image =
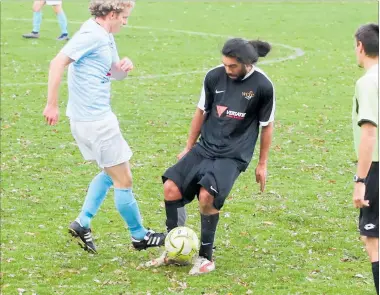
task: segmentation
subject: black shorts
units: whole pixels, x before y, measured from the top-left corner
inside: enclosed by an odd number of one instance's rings
[[[379,237],[379,162],[373,162],[371,166],[368,174],[366,178],[366,185],[365,200],[369,200],[369,207],[361,208],[359,218],[359,225],[360,235],[364,236],[373,237]]]
[[[238,168],[238,164],[235,160],[227,158],[217,158],[211,159],[206,157],[201,154],[197,145],[196,145],[177,163],[168,169],[166,171],[162,177],[164,183],[168,178],[176,184],[180,191],[185,202],[185,203],[189,203],[194,199],[196,195],[199,196],[200,187],[204,187],[214,198],[213,206],[220,211],[232,188],[235,181],[241,172]]]

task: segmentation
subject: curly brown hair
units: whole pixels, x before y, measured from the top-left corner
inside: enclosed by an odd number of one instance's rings
[[[89,7],[89,9],[91,13],[91,15],[98,17],[106,16],[107,15],[111,12],[121,13],[126,7],[129,8],[133,8],[136,1],[132,0],[91,0]]]

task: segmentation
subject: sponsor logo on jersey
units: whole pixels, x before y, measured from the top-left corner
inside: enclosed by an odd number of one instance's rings
[[[217,109],[217,113],[220,118],[224,113],[226,113],[226,117],[232,118],[240,120],[244,119],[246,115],[246,113],[229,110],[228,111],[228,107],[224,106],[217,105],[216,107]]]
[[[254,95],[253,91],[248,91],[250,92],[242,92],[242,96],[248,100],[249,100],[254,97],[255,93]]]
[[[218,105],[216,106],[217,108],[217,112],[219,117],[221,117],[223,113],[227,110],[227,107],[226,106],[222,106]]]

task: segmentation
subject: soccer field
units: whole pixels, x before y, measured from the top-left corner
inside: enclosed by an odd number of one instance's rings
[[[152,270],[137,270],[139,264],[160,254],[159,249],[138,252],[132,249],[129,233],[115,208],[112,190],[91,225],[99,255],[88,254],[70,241],[66,228],[79,212],[89,183],[99,169],[94,165],[85,163],[72,137],[65,111],[67,100],[66,82],[61,87],[59,125],[52,127],[45,124],[42,114],[46,101],[49,62],[64,44],[54,40],[60,33],[52,8],[45,6],[40,40],[23,40],[21,34],[31,31],[32,1],[1,0],[1,294],[47,295],[54,294],[77,295],[178,294],[217,295],[317,294],[362,295],[375,294],[370,265],[356,229],[358,212],[352,205],[352,176],[355,170],[355,158],[352,140],[351,111],[355,80],[363,73],[356,65],[353,35],[360,24],[378,21],[378,1],[147,1],[139,0],[129,20],[129,26],[115,37],[120,56],[129,56],[136,68],[124,82],[113,82],[112,107],[119,119],[123,133],[135,153],[131,161],[134,180],[134,191],[146,226],[164,231],[165,218],[161,174],[176,161],[176,156],[185,145],[191,119],[197,103],[205,72],[221,62],[220,49],[228,36],[262,39],[273,44],[273,50],[259,65],[270,77],[276,88],[276,118],[274,138],[269,159],[269,177],[265,193],[260,194],[254,175],[257,159],[255,155],[248,170],[240,176],[222,210],[216,238],[216,271],[203,276],[188,276],[189,267],[165,267]],[[64,0],[64,8],[69,20],[69,30],[72,35],[89,16],[86,0]],[[200,221],[197,202],[188,205],[188,225],[199,233]]]

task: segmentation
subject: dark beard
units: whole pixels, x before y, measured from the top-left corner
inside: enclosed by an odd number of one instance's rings
[[[245,68],[247,67],[242,67],[241,71],[239,72],[238,76],[232,76],[227,74],[229,78],[233,80],[234,81],[242,81],[248,72],[249,71]]]
[[[242,81],[244,77],[245,77],[247,73],[247,69],[244,67],[237,78],[236,79],[235,81]]]

